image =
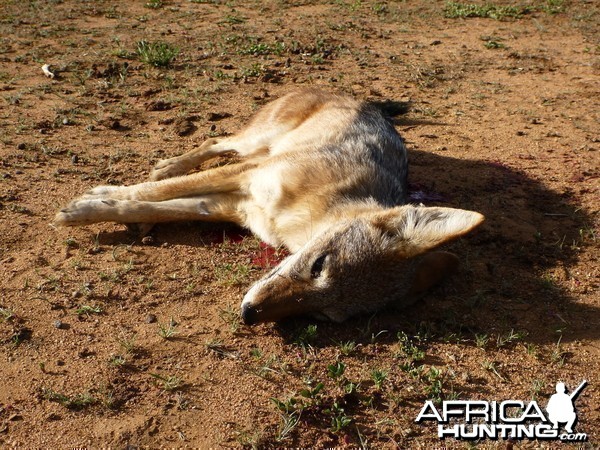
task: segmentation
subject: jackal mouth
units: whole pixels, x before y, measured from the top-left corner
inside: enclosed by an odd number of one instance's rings
[[[241,316],[243,321],[245,325],[255,325],[260,321],[259,317],[261,312],[256,308],[249,304],[243,304],[242,307]]]

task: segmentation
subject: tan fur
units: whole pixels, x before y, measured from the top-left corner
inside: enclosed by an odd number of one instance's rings
[[[455,269],[456,258],[440,252],[423,257],[426,252],[473,229],[484,219],[479,213],[448,208],[428,208],[405,205],[407,168],[406,151],[399,135],[378,109],[350,98],[304,88],[266,105],[240,133],[223,139],[209,139],[198,148],[181,156],[161,161],[155,167],[148,182],[130,186],[103,186],[93,189],[57,214],[55,222],[60,225],[72,226],[104,221],[141,224],[182,220],[229,221],[248,228],[269,244],[286,246],[293,254],[272,272],[255,284],[245,297],[242,306],[242,316],[247,323],[279,319],[288,315],[309,313],[317,317],[340,321],[351,315],[375,310],[396,299],[408,302]],[[189,171],[204,161],[233,151],[243,158],[242,162],[188,175]]]

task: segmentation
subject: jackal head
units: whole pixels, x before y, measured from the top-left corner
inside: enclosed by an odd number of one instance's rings
[[[337,224],[315,237],[255,284],[245,296],[242,303],[242,318],[246,324],[278,320],[293,315],[311,315],[317,318],[339,322],[357,314],[373,312],[393,301],[408,305],[458,267],[458,258],[451,253],[430,251],[441,244],[465,234],[479,225],[485,218],[477,212],[449,208],[402,206],[389,209],[377,209]]]

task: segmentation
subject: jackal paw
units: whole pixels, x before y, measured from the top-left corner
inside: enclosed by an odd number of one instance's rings
[[[176,158],[170,158],[158,162],[153,169],[149,177],[151,181],[157,181],[178,176],[185,174],[187,172],[187,168],[182,165]]]
[[[57,213],[54,220],[54,224],[61,226],[79,226],[102,221],[103,213],[115,207],[117,200],[109,199],[93,199],[83,198],[71,202],[68,206]]]

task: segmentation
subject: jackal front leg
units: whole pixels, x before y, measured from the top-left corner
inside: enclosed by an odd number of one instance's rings
[[[200,147],[192,150],[182,155],[162,160],[156,164],[149,176],[150,180],[156,181],[187,174],[191,170],[197,167],[204,162],[217,156],[222,155],[232,150],[227,144],[226,140],[220,140],[212,138],[202,143]]]
[[[224,138],[217,139],[213,138],[209,139],[202,143],[200,147],[179,156],[159,161],[153,170],[150,175],[150,180],[156,181],[174,177],[184,175],[204,162],[215,157],[229,153],[234,153],[245,159],[263,156],[269,153],[269,147],[273,140],[283,133],[282,129],[275,127],[267,127],[258,129],[250,128],[239,134]]]

